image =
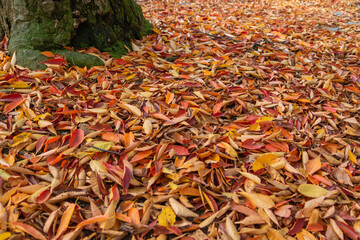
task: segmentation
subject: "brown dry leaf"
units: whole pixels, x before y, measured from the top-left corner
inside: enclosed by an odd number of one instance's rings
[[[68,66],[62,56],[46,51],[48,69],[32,71],[16,64],[16,57],[7,56],[8,39],[4,37],[0,44],[0,207],[0,225],[7,238],[54,238],[74,239],[121,238],[127,233],[136,239],[173,238],[174,234],[186,239],[225,238],[238,239],[237,232],[244,238],[293,239],[357,239],[360,227],[357,203],[360,193],[360,167],[357,162],[360,155],[360,117],[359,113],[360,93],[359,45],[360,29],[357,0],[316,1],[310,0],[294,1],[288,0],[256,1],[223,0],[166,1],[148,0],[139,2],[145,16],[154,26],[154,33],[132,42],[133,49],[121,58],[114,58],[91,47],[79,51],[98,56],[106,65],[90,67]],[[166,226],[159,225],[158,218],[163,208],[168,208]]]
[[[238,193],[243,196],[249,200],[252,204],[258,208],[271,208],[275,206],[275,204],[273,200],[272,200],[270,196],[265,195],[257,193],[253,193],[242,192]]]
[[[172,198],[170,198],[169,201],[169,203],[171,207],[174,211],[176,215],[176,216],[183,217],[198,217],[199,215],[193,212],[187,208],[179,202],[176,200]]]
[[[236,240],[240,240],[241,238],[239,232],[238,232],[236,227],[233,222],[229,217],[226,217],[226,220],[225,224],[227,233],[231,239]]]

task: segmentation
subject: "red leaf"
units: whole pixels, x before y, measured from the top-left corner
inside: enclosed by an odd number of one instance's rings
[[[4,96],[0,98],[0,102],[13,102],[22,98],[22,95],[17,93],[12,93],[14,94],[9,94]]]
[[[36,145],[36,153],[35,151],[36,155],[41,149],[44,145],[45,141],[47,140],[47,136],[42,136],[38,141]]]
[[[259,149],[263,147],[263,144],[259,143],[257,143],[252,139],[248,139],[246,140],[242,143],[242,147],[246,148],[247,149],[254,150]]]
[[[120,197],[118,187],[117,189],[116,185],[114,185],[111,190],[112,194],[112,196],[111,201],[113,202],[119,200]]]
[[[72,134],[69,142],[69,147],[74,148],[72,147],[76,147],[80,145],[84,139],[84,131],[80,129],[75,129]]]
[[[292,236],[301,231],[303,228],[305,224],[305,220],[304,218],[300,218],[298,219],[297,219],[293,226],[291,228],[289,232],[287,233]]]
[[[166,227],[168,230],[174,234],[178,235],[178,236],[182,235],[182,231],[178,228],[174,226],[169,226],[171,227]]]
[[[354,240],[358,239],[359,236],[355,230],[351,227],[343,222],[335,220],[336,223],[343,232],[349,237]]]
[[[36,196],[36,199],[35,199],[38,204],[41,204],[47,201],[51,195],[52,193],[52,192],[49,188],[45,190],[41,193],[40,194],[37,198]]]
[[[173,149],[175,151],[176,155],[185,156],[189,155],[190,154],[187,148],[183,147],[184,146],[174,145],[169,145],[167,148],[167,150],[169,150]]]
[[[63,160],[63,156],[64,157],[62,153],[60,154],[59,155],[55,157],[56,156],[49,157],[46,161],[47,164],[54,165]]]
[[[115,63],[119,65],[123,65],[127,64],[126,60],[119,58],[118,58],[114,60]]]
[[[24,99],[20,98],[22,99],[18,99],[6,105],[4,109],[3,113],[6,114],[10,112],[14,109],[19,105],[26,101],[26,99]]]
[[[123,187],[126,195],[127,193],[127,191],[130,185],[130,181],[132,177],[132,173],[130,169],[129,168],[125,166],[125,170],[123,182]]]
[[[60,94],[60,91],[59,93],[58,89],[51,85],[49,85],[50,89],[50,92],[53,94]]]

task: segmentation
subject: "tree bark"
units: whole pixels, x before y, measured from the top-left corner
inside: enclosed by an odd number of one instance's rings
[[[8,49],[11,55],[16,49],[17,63],[20,65],[26,66],[32,69],[43,67],[38,63],[47,58],[39,54],[42,51],[48,50],[65,55],[68,61],[76,65],[98,65],[102,64],[102,60],[90,55],[88,57],[88,62],[82,63],[77,60],[85,58],[82,54],[65,50],[61,50],[65,46],[72,46],[76,48],[95,47],[102,51],[111,52],[112,56],[119,57],[126,52],[125,44],[130,48],[130,39],[138,39],[152,32],[152,26],[144,17],[142,13],[141,7],[132,0],[20,0],[0,0],[0,35],[6,34],[9,38],[9,42]]]

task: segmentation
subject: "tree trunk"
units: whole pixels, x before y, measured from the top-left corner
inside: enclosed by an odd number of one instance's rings
[[[38,53],[46,50],[65,55],[68,61],[78,66],[85,65],[98,65],[103,64],[101,60],[91,55],[84,56],[80,53],[62,50],[64,46],[72,46],[76,48],[95,47],[102,51],[111,52],[112,56],[119,57],[126,52],[125,44],[130,47],[130,39],[138,39],[152,32],[152,26],[144,17],[142,13],[141,7],[132,0],[14,0],[0,0],[0,34],[5,34],[10,38],[8,48],[11,55],[16,49],[17,63],[20,65],[26,66],[32,69],[41,67],[38,62],[47,59]],[[81,62],[84,58],[86,62]]]

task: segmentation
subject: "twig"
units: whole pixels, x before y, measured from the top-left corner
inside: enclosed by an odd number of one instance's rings
[[[121,153],[115,151],[107,150],[100,148],[99,148],[95,146],[90,146],[90,148],[92,148],[96,149],[100,151],[111,153],[119,155],[121,155]]]

